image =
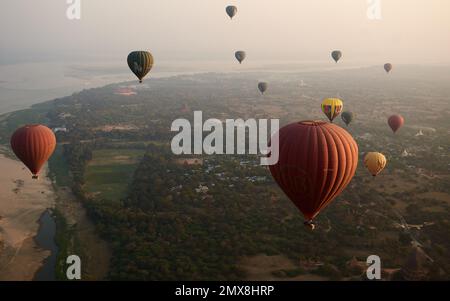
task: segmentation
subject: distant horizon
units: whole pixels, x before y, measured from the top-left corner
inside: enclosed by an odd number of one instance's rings
[[[69,20],[66,14],[69,5],[64,1],[41,0],[37,3],[24,0],[3,0],[0,6],[0,34],[2,41],[0,48],[0,63],[4,61],[66,60],[75,61],[102,56],[111,59],[124,59],[131,50],[150,50],[157,61],[225,60],[233,58],[234,50],[247,50],[249,59],[260,60],[287,60],[326,61],[334,49],[342,50],[346,61],[369,63],[375,61],[390,61],[397,64],[408,64],[418,62],[438,64],[450,64],[450,42],[447,38],[450,31],[450,20],[447,15],[450,10],[450,2],[438,0],[401,0],[380,2],[380,19],[371,19],[369,15],[371,6],[364,0],[323,0],[319,1],[303,0],[286,0],[276,3],[270,0],[236,0],[232,1],[184,0],[151,1],[129,0],[125,4],[106,0],[82,1],[80,20]],[[238,13],[231,21],[225,12],[225,7],[230,4],[238,6]],[[19,27],[16,21],[21,19]]]
[[[32,105],[68,96],[86,89],[99,88],[111,85],[138,82],[130,74],[122,62],[117,61],[112,65],[93,65],[86,62],[72,62],[66,63],[56,62],[24,63],[18,64],[0,65],[0,115],[28,108]],[[340,72],[364,70],[380,70],[373,75],[394,77],[409,74],[407,68],[430,68],[431,72],[426,75],[435,75],[450,77],[450,73],[436,73],[431,70],[450,69],[450,65],[420,65],[416,64],[394,65],[393,74],[386,75],[381,64],[376,64],[363,66],[355,65],[316,63],[304,64],[304,70],[298,66],[282,69],[287,65],[275,66],[257,66],[253,68],[231,65],[231,69],[223,70],[211,68],[211,70],[203,69],[183,69],[163,68],[156,66],[149,77],[144,83],[149,82],[153,79],[194,75],[199,76],[211,74],[220,75],[249,76],[261,75],[260,77],[268,75],[280,75],[285,74],[290,76],[304,73],[305,75],[326,72]],[[226,62],[221,62],[220,66],[228,66]],[[194,66],[192,62],[185,67]],[[427,77],[428,80],[433,80],[433,77]],[[208,63],[206,66],[212,67]]]

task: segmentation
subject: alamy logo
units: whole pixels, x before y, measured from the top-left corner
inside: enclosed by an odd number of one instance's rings
[[[258,154],[258,148],[261,155],[260,162],[261,165],[273,165],[278,162],[279,152],[279,140],[278,136],[279,124],[279,119],[270,119],[270,147],[268,141],[268,119],[262,119],[258,120],[253,119],[249,119],[245,121],[241,119],[225,119],[225,124],[226,134],[224,135],[223,121],[216,119],[208,119],[203,124],[202,111],[194,111],[194,123],[193,130],[189,120],[185,119],[178,119],[172,122],[171,130],[180,132],[172,139],[171,146],[172,151],[175,155],[188,154],[227,154],[231,155],[236,154]],[[210,133],[203,139],[204,132]],[[192,131],[194,135],[192,150]],[[237,133],[237,139],[235,139],[235,133]],[[226,144],[224,148],[224,141]]]
[[[367,258],[366,262],[369,267],[368,268],[366,272],[367,278],[370,280],[380,280],[381,278],[381,260],[379,256],[375,255],[371,255]]]
[[[381,6],[381,0],[367,0],[368,6],[367,12],[367,16],[369,20],[380,20],[382,19]]]
[[[66,11],[66,15],[69,20],[80,20],[81,18],[81,0],[67,0],[67,4],[69,4],[69,6]]]
[[[68,280],[81,280],[81,260],[79,256],[75,255],[71,255],[67,257],[66,262],[69,266],[66,272],[66,276]]]

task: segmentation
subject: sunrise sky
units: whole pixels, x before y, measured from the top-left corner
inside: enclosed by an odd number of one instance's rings
[[[67,0],[2,0],[0,4],[0,54],[3,61],[78,59],[115,59],[134,49],[149,49],[159,60],[224,60],[237,50],[246,50],[250,58],[259,60],[282,61],[303,61],[310,62],[327,60],[332,49],[341,49],[348,61],[371,63],[379,61],[394,61],[398,63],[427,63],[450,64],[450,0],[381,0],[382,20],[370,20],[367,15],[370,0],[243,0],[239,1],[205,0],[81,0],[81,20],[71,21],[66,18]],[[231,22],[225,12],[226,5],[237,5],[238,15]]]

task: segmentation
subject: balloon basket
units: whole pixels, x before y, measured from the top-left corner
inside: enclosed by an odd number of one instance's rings
[[[307,221],[305,221],[304,224],[304,226],[308,228],[311,231],[315,230],[316,227],[313,221],[311,220]]]

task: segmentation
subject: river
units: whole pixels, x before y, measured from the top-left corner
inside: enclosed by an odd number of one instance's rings
[[[49,210],[46,210],[41,217],[39,221],[40,225],[39,231],[35,238],[36,242],[40,248],[51,251],[51,255],[45,259],[43,266],[39,269],[35,275],[34,280],[39,281],[55,281],[55,271],[56,263],[58,252],[58,248],[55,241],[56,228],[56,224]]]
[[[18,110],[25,109],[34,104],[70,95],[81,90],[99,87],[114,83],[136,80],[123,60],[104,62],[89,61],[75,62],[43,62],[8,64],[0,64],[0,115]],[[298,72],[326,70],[330,68],[351,68],[362,67],[358,65],[348,65],[344,67],[339,67],[321,62],[287,62],[265,61],[252,61],[242,65],[237,64],[233,58],[228,61],[176,61],[172,62],[164,61],[158,61],[146,79],[166,77],[184,74],[191,74],[213,72],[225,73],[232,72]]]

